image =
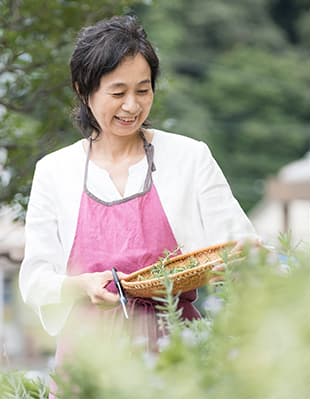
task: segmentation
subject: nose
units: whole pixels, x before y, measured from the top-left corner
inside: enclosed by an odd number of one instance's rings
[[[130,95],[125,98],[123,103],[121,107],[122,107],[122,110],[131,114],[135,114],[137,113],[139,109],[139,105],[135,96],[131,95]]]

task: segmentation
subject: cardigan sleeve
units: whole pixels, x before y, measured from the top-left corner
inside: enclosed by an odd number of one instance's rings
[[[23,300],[33,308],[39,317],[45,330],[51,335],[56,335],[60,330],[64,324],[72,307],[72,303],[68,300],[67,302],[61,299],[61,291],[64,280],[66,276],[66,268],[64,260],[64,254],[58,231],[56,203],[57,205],[56,193],[54,190],[54,183],[44,158],[36,164],[26,218],[25,231],[25,255],[21,267],[19,277],[19,285]]]
[[[214,244],[224,242],[230,240],[236,240],[258,238],[250,221],[233,195],[229,185],[216,161],[213,157],[208,147],[204,142],[199,142],[200,151],[197,163],[196,176],[196,182],[200,212],[202,222],[207,240],[208,244]]]

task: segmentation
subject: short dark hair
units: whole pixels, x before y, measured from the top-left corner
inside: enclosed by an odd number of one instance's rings
[[[154,92],[159,69],[159,59],[153,47],[147,38],[147,34],[143,28],[138,22],[136,16],[126,16],[115,16],[110,19],[100,21],[93,26],[85,27],[80,30],[74,50],[70,60],[70,64],[72,83],[73,88],[78,97],[79,102],[78,106],[74,109],[73,117],[85,137],[90,137],[94,130],[99,135],[101,130],[88,105],[88,100],[90,95],[99,88],[101,77],[114,70],[126,57],[135,56],[139,53],[145,58],[149,65],[151,70],[151,84]],[[143,125],[145,127],[149,125],[146,120]]]

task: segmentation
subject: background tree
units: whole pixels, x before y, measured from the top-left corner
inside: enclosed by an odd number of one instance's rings
[[[77,33],[82,26],[91,24],[100,19],[127,12],[130,5],[138,2],[131,0],[86,0],[82,1],[60,0],[48,0],[44,2],[37,0],[1,0],[0,5],[0,150],[0,165],[4,163],[5,172],[0,180],[0,203],[17,202],[26,206],[35,163],[41,156],[73,141],[79,137],[78,130],[72,126],[69,116],[72,106],[72,95],[68,63]]]
[[[262,197],[264,179],[285,164],[304,155],[309,148],[309,2],[304,0],[195,0],[179,0],[171,1],[163,0],[158,2],[152,2],[151,6],[141,5],[136,8],[152,38],[158,47],[164,69],[161,84],[162,95],[156,107],[155,125],[167,129],[205,140],[209,145],[231,184],[233,191],[247,211]]]

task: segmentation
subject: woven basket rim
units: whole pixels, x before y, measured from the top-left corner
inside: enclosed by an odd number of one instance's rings
[[[154,278],[142,280],[136,280],[132,281],[134,277],[137,277],[138,275],[146,273],[152,269],[152,267],[158,262],[138,270],[132,273],[127,277],[125,279],[121,279],[124,288],[131,288],[135,286],[146,288],[150,288],[161,284],[164,278],[165,277]],[[180,277],[194,274],[203,273],[204,270],[208,269],[212,266],[218,266],[218,264],[223,262],[222,258],[218,257],[217,259],[207,262],[180,272],[173,273],[167,276],[171,279],[175,280]],[[197,254],[202,253],[209,251],[215,251],[221,248],[236,244],[236,241],[229,241],[203,248],[183,254],[178,255],[169,259],[166,263],[166,266],[177,261],[191,257]],[[210,275],[212,271],[210,268]]]
[[[170,279],[175,280],[180,277],[184,277],[187,275],[191,275],[194,273],[202,273],[206,270],[208,270],[210,265],[214,265],[215,263],[219,261],[223,262],[222,261],[221,259],[216,259],[216,260],[208,262],[202,265],[197,266],[183,271],[170,274],[168,276]],[[127,281],[123,279],[121,281],[127,289],[128,288],[133,287],[137,285],[138,286],[149,287],[147,288],[152,287],[156,285],[160,285],[163,282],[164,278],[162,275],[162,277],[143,280],[135,281]],[[210,276],[212,272],[211,268],[209,271]],[[149,270],[152,268],[150,267],[149,267],[145,270]],[[218,273],[214,274],[217,275]]]

